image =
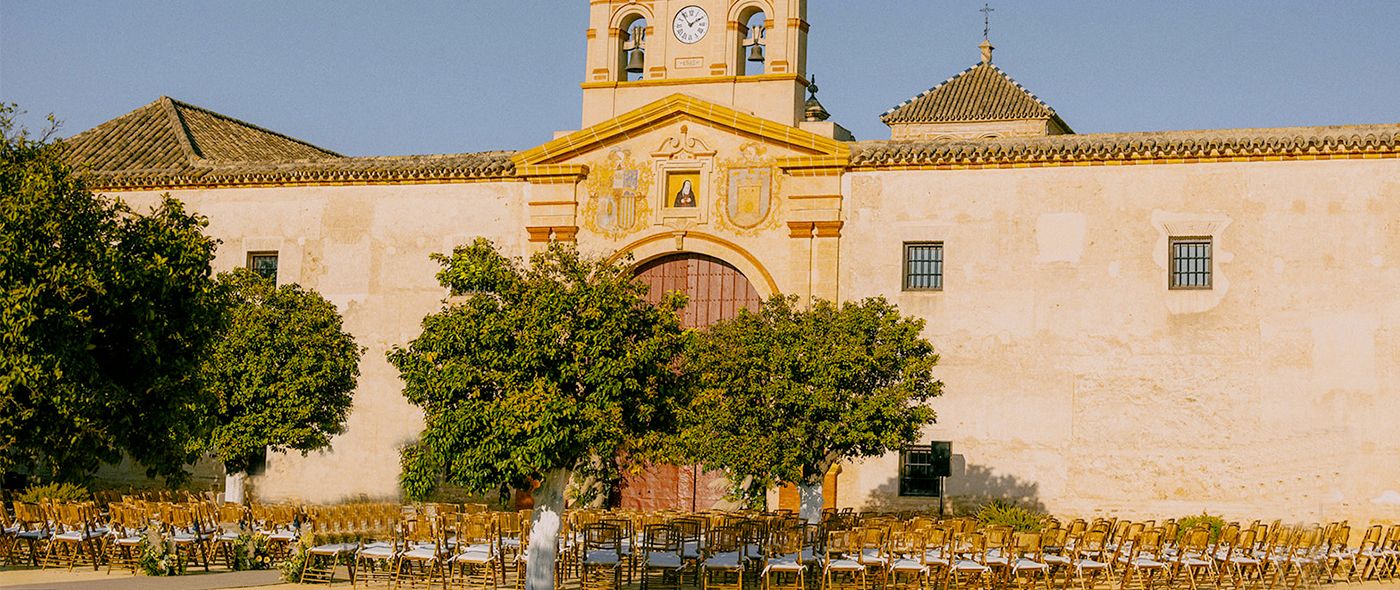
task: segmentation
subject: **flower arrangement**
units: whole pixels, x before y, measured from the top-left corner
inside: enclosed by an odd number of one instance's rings
[[[257,570],[268,569],[269,556],[267,537],[261,534],[253,533],[241,533],[238,538],[237,542],[232,545],[232,569],[236,571]]]
[[[148,576],[171,576],[184,574],[186,565],[184,560],[180,558],[172,540],[167,538],[154,526],[147,534],[140,547],[140,557],[138,564],[141,571]]]
[[[289,583],[298,583],[302,571],[308,556],[308,552],[311,547],[310,535],[303,533],[291,548],[288,557],[277,565],[282,579]]]

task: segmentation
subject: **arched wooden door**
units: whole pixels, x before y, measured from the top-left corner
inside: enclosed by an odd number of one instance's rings
[[[657,302],[668,293],[679,292],[688,296],[689,302],[681,314],[683,326],[690,328],[704,328],[725,319],[735,317],[742,308],[757,311],[763,300],[746,276],[732,265],[714,257],[692,253],[680,253],[659,258],[640,265],[637,271],[638,279],[649,286],[648,301]],[[702,471],[696,466],[648,465],[637,475],[625,479],[617,502],[623,508],[646,510],[672,509],[685,510],[705,510],[722,499],[726,489],[722,473]]]

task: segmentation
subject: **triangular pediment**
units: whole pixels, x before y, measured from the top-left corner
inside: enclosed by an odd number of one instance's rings
[[[651,130],[679,121],[689,121],[720,131],[755,139],[807,158],[848,160],[850,155],[850,145],[812,132],[764,119],[723,106],[682,94],[676,94],[610,120],[561,137],[532,149],[517,153],[512,159],[518,168],[563,164],[577,159],[581,156],[642,135]]]

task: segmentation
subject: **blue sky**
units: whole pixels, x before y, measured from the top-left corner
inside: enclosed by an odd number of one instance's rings
[[[50,111],[65,122],[65,135],[81,131],[166,95],[252,122],[349,155],[440,153],[527,148],[579,124],[587,0],[436,0],[0,0],[0,101],[20,103],[32,128]],[[1079,133],[1180,129],[1400,122],[1400,0],[1157,0],[1003,0],[994,2],[992,32],[997,64],[1055,108]],[[878,117],[883,111],[975,63],[982,30],[981,2],[942,0],[812,0],[810,62],[827,108],[862,140],[889,136]]]

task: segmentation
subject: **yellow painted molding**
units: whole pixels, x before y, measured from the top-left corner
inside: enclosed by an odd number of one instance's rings
[[[758,271],[760,277],[767,286],[769,293],[781,293],[775,279],[759,259],[746,249],[728,240],[707,233],[692,231],[685,231],[684,240],[697,240],[720,246],[740,256],[749,264]],[[659,241],[676,240],[675,232],[668,231],[649,236],[633,242],[619,249],[609,257],[608,262],[616,262],[631,254],[642,247]],[[640,265],[649,260],[636,260],[633,264]]]
[[[672,119],[683,118],[750,135],[799,151],[808,152],[811,156],[800,158],[830,166],[844,166],[850,159],[850,145],[800,129],[764,119],[723,106],[680,94],[675,94],[612,119],[562,137],[512,156],[519,176],[529,176],[531,171],[591,150],[637,131]]]
[[[742,82],[746,83],[780,81],[800,82],[804,85],[808,84],[807,80],[801,76],[794,74],[781,74],[776,73],[751,76],[718,76],[660,79],[645,79],[627,82],[619,81],[597,82],[585,82],[580,85],[585,90],[630,87],[673,86]]]

